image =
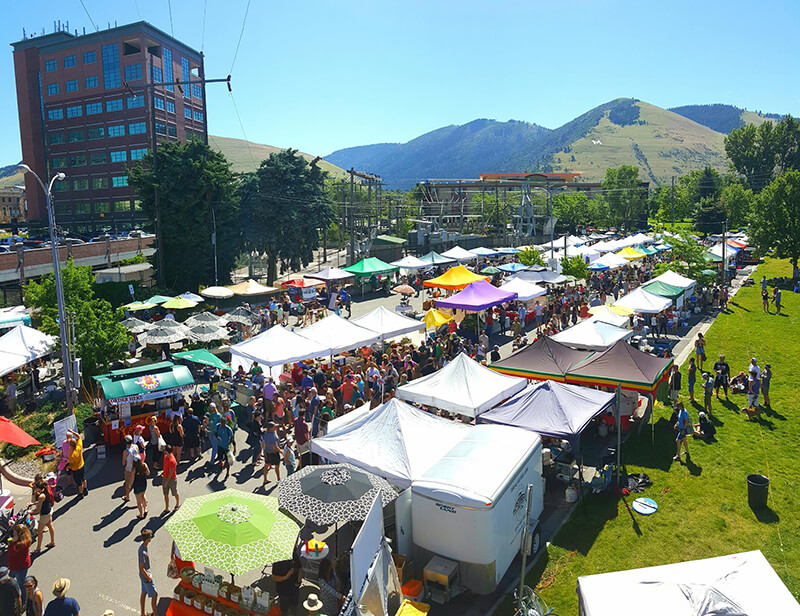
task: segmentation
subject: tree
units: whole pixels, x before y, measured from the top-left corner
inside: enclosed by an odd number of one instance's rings
[[[695,280],[699,279],[703,270],[708,268],[708,263],[705,258],[706,249],[685,234],[669,236],[668,242],[673,247],[667,254],[671,261],[657,264],[654,274],[659,275],[667,270],[672,270]]]
[[[93,278],[90,266],[75,266],[70,258],[62,268],[62,275],[66,312],[75,314],[75,341],[77,354],[81,360],[84,380],[106,371],[109,365],[123,358],[127,349],[128,333],[120,322],[122,314],[120,309],[116,314],[109,302],[95,297],[92,286]],[[31,282],[24,289],[25,304],[34,310],[39,315],[41,331],[59,338],[58,314],[54,274],[48,274],[39,283]]]
[[[639,221],[646,210],[646,190],[640,186],[639,173],[638,167],[630,165],[623,165],[618,168],[610,168],[606,170],[605,178],[602,184],[610,210],[612,216],[617,223],[629,228],[635,223]]]
[[[575,233],[578,226],[585,225],[593,223],[590,200],[586,194],[581,192],[562,192],[553,197],[553,213],[561,224],[567,227],[569,233]]]
[[[748,125],[733,131],[725,138],[725,150],[734,170],[745,178],[748,186],[756,193],[761,191],[774,177],[787,171],[800,169],[800,122],[788,115],[778,123],[764,122],[758,126]]]
[[[268,159],[263,161],[255,174],[250,174],[242,180],[239,193],[241,200],[240,213],[246,244],[253,249],[266,254],[268,266],[267,274],[268,282],[273,282],[277,276],[277,268],[280,263],[282,271],[304,267],[313,260],[313,252],[319,245],[319,231],[327,229],[335,217],[335,213],[324,193],[324,172],[314,163],[309,164],[296,150],[289,149],[281,152],[272,153]]]
[[[171,289],[196,291],[201,284],[215,284],[214,251],[211,240],[216,225],[217,270],[219,282],[228,282],[235,259],[241,248],[235,178],[224,155],[193,138],[189,143],[167,142],[160,143],[157,152],[157,173],[152,170],[152,154],[148,154],[141,163],[129,170],[130,183],[136,190],[142,202],[142,210],[154,219],[156,215],[155,192],[157,187],[163,252],[158,258],[163,260],[164,286]]]
[[[722,233],[726,217],[726,212],[720,201],[714,199],[710,197],[705,197],[701,201],[695,214],[694,221],[695,228],[702,233]]]
[[[722,190],[720,198],[720,202],[724,209],[731,228],[735,228],[747,224],[750,214],[755,202],[755,197],[752,191],[740,183],[732,183],[725,186]]]
[[[699,172],[696,185],[696,191],[693,195],[693,199],[697,204],[701,203],[703,199],[710,199],[715,200],[719,197],[722,187],[723,180],[721,174],[708,165]]]
[[[565,257],[567,256],[561,258],[562,275],[567,276],[572,276],[577,279],[585,279],[588,275],[588,267],[582,256]]]
[[[750,237],[764,252],[773,248],[777,257],[790,259],[793,267],[793,276],[796,280],[800,274],[798,270],[798,261],[800,257],[800,171],[791,170],[776,178],[758,195],[757,206],[751,211]]]
[[[534,266],[532,265],[544,266],[544,262],[541,254],[535,247],[527,247],[517,254],[519,262],[527,266]]]

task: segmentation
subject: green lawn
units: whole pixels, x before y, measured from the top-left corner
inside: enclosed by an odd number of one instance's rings
[[[762,313],[759,284],[740,290],[727,313],[719,316],[707,334],[708,359],[724,352],[733,372],[745,370],[751,356],[772,366],[771,410],[764,410],[760,422],[748,421],[738,409],[747,404],[741,394],[731,398],[735,403],[724,405],[714,400],[713,409],[717,418],[717,442],[708,445],[696,440],[690,443],[691,464],[672,462],[675,448],[674,434],[668,422],[672,409],[657,405],[653,433],[647,426],[641,435],[630,439],[623,450],[629,472],[646,472],[654,482],[644,495],[656,499],[661,509],[648,518],[628,510],[632,497],[618,498],[611,495],[588,496],[560,531],[527,580],[561,616],[578,614],[576,584],[578,576],[656,565],[760,549],[796,597],[800,597],[800,544],[797,513],[800,508],[800,486],[799,473],[800,413],[795,405],[797,380],[793,369],[800,364],[800,296],[784,290],[784,317]],[[771,477],[769,510],[756,515],[747,505],[746,475],[759,472]],[[754,278],[792,275],[788,261],[768,261],[760,266]],[[699,408],[689,406],[684,369],[684,400],[695,423]],[[497,614],[512,614],[511,600],[507,598]]]

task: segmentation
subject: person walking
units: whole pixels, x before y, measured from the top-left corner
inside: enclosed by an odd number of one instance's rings
[[[294,442],[291,437],[288,437],[283,448],[283,452],[282,459],[286,474],[287,477],[294,473],[297,469],[297,457],[294,450]]]
[[[31,533],[28,527],[24,524],[16,523],[12,529],[11,538],[7,548],[7,562],[11,575],[21,590],[24,586],[28,570],[31,565],[30,548],[32,541]]]
[[[182,423],[182,428],[184,432],[184,436],[185,446],[188,450],[189,458],[192,462],[199,458],[201,453],[200,446],[200,421],[196,416],[192,407],[188,407],[186,416]]]
[[[677,401],[681,388],[681,378],[682,376],[679,368],[677,365],[673,365],[670,377],[669,378],[669,385],[670,389],[669,393],[670,399],[674,405]]]
[[[676,438],[677,450],[673,460],[677,461],[681,461],[681,445],[685,449],[687,460],[689,457],[688,438],[693,432],[693,425],[690,420],[688,413],[681,402],[676,402],[676,408],[678,415],[677,420],[673,427],[676,433]]]
[[[153,532],[149,529],[143,529],[140,536],[141,543],[138,549],[138,571],[141,583],[140,606],[141,616],[147,616],[145,608],[146,598],[150,598],[151,602],[152,616],[158,614],[157,608],[158,596],[153,580],[150,568],[150,560],[148,547],[153,537]]]
[[[706,358],[705,343],[705,339],[702,333],[698,333],[697,338],[694,343],[696,359],[698,367],[701,371],[703,368],[703,364]]]
[[[169,503],[169,493],[173,493],[175,500],[175,506],[173,511],[178,511],[180,500],[177,485],[177,462],[172,452],[172,446],[167,444],[165,448],[163,461],[162,486],[165,504],[165,508],[161,515],[165,515],[170,512]]]
[[[691,403],[695,403],[694,393],[694,389],[696,381],[697,375],[697,368],[695,358],[691,357],[689,360],[689,365],[687,371],[687,385]]]
[[[134,465],[134,477],[132,485],[134,496],[136,501],[139,519],[144,519],[147,514],[147,501],[146,497],[147,479],[150,471],[146,463],[141,460],[137,460]]]
[[[40,552],[45,530],[50,531],[50,541],[45,547],[50,548],[55,547],[54,531],[52,521],[52,510],[54,502],[53,494],[41,474],[37,474],[34,482],[33,489],[35,508],[32,515],[39,515],[38,526],[37,546],[34,552]]]
[[[276,430],[276,424],[270,421],[267,425],[267,429],[262,436],[262,450],[264,458],[263,477],[263,485],[269,484],[268,473],[271,468],[275,469],[277,481],[280,481],[280,467],[282,455],[279,439]]]
[[[770,387],[772,375],[771,368],[771,364],[765,364],[763,370],[761,374],[761,392],[763,396],[763,405],[766,407],[771,408],[769,394]]]
[[[161,449],[159,447],[160,440],[162,437],[160,430],[157,425],[157,417],[154,415],[148,419],[148,422],[150,434],[146,450],[145,463],[149,465],[149,467],[156,471],[159,470],[158,458],[161,453]]]
[[[216,433],[222,417],[217,408],[216,404],[212,402],[209,404],[208,411],[204,420],[206,425],[207,430],[210,437],[210,442],[211,452],[210,463],[212,467],[216,464],[218,452],[218,441]]]
[[[703,373],[703,380],[704,402],[704,409],[707,414],[711,415],[711,405],[714,387],[714,380],[712,376],[708,373]]]
[[[214,434],[212,440],[216,439],[217,443],[217,455],[221,465],[219,470],[226,469],[226,474],[223,481],[227,480],[230,474],[230,460],[229,451],[233,438],[233,431],[227,424],[227,418],[222,416]]]
[[[129,501],[134,474],[134,464],[136,460],[140,458],[138,447],[134,444],[132,436],[129,434],[125,436],[125,449],[122,454],[121,462],[124,470],[124,490],[123,501]]]
[[[719,392],[721,387],[723,388],[726,400],[729,400],[728,395],[730,369],[729,365],[725,360],[725,355],[719,355],[719,361],[715,362],[713,367],[715,374],[715,382],[716,398],[720,400]]]
[[[88,491],[84,471],[83,440],[78,432],[71,430],[67,430],[67,439],[70,449],[70,453],[68,459],[68,465],[77,488],[78,492],[78,499],[81,499],[88,495]]]
[[[38,579],[34,576],[28,576],[25,581],[22,600],[24,612],[24,616],[43,616],[43,594],[38,586]]]
[[[20,588],[15,580],[10,574],[9,567],[0,567],[0,614],[14,616],[21,614],[22,604],[22,597]]]
[[[54,582],[52,588],[52,593],[55,597],[47,605],[44,612],[44,616],[80,616],[80,607],[78,603],[74,598],[65,596],[71,587],[71,581],[67,578],[60,577]]]
[[[183,416],[177,412],[172,418],[172,421],[170,425],[170,443],[173,449],[173,454],[178,464],[181,460],[185,434],[183,426]]]

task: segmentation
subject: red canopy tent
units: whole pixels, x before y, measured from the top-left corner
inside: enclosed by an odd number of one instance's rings
[[[281,288],[285,289],[290,287],[297,288],[309,288],[317,286],[324,286],[326,282],[318,280],[308,280],[300,278],[296,278],[285,281],[281,283]]]
[[[34,445],[40,445],[41,443],[16,425],[7,418],[0,416],[0,441],[25,448]]]

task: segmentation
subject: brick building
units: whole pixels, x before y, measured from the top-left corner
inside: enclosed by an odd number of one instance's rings
[[[26,192],[24,186],[7,186],[5,187],[0,187],[0,224],[7,225],[13,222],[25,221],[26,217]]]
[[[126,169],[142,158],[152,147],[154,139],[184,141],[194,136],[207,143],[207,122],[204,85],[184,86],[155,85],[152,96],[149,84],[161,84],[200,78],[204,75],[203,55],[144,21],[82,35],[61,31],[12,43],[13,49],[23,160],[44,179],[60,171],[68,175],[66,180],[55,184],[53,193],[57,224],[80,236],[92,236],[104,231],[123,232],[149,223],[138,208],[138,199],[128,183]],[[34,177],[26,177],[28,221],[46,221],[45,199]]]

